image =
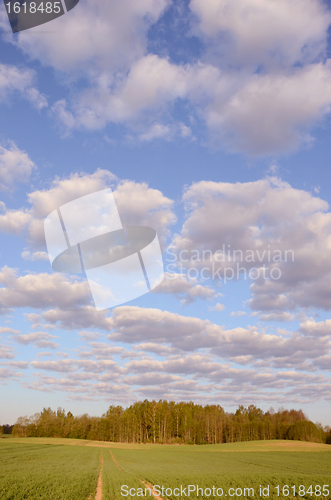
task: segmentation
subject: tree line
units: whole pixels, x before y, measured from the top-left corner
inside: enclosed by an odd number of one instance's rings
[[[220,405],[210,405],[202,406],[192,402],[152,401],[145,400],[133,404],[127,408],[112,405],[101,417],[92,417],[87,414],[76,416],[58,407],[57,411],[45,407],[42,412],[29,417],[19,417],[12,430],[12,434],[17,437],[58,437],[130,443],[210,444],[258,440],[287,439],[331,443],[331,428],[327,425],[324,429],[321,424],[315,424],[307,419],[302,410],[288,410],[281,408],[276,412],[271,408],[267,413],[254,405],[246,407],[240,405],[234,413],[228,413]]]

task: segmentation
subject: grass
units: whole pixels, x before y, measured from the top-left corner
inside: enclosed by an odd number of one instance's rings
[[[14,440],[1,441],[0,446],[0,496],[1,500],[45,499],[50,500],[81,500],[95,493],[99,468],[99,458],[100,452],[98,448],[88,448],[40,444],[19,444]]]
[[[113,449],[113,454],[119,466],[127,472],[146,479],[152,484],[163,485],[171,489],[189,484],[198,485],[203,488],[214,486],[225,491],[232,487],[249,488],[253,487],[256,495],[260,486],[273,486],[270,492],[270,498],[278,498],[277,491],[273,488],[279,484],[281,490],[284,485],[293,486],[304,485],[306,490],[312,485],[331,485],[331,447],[324,445],[315,445],[310,443],[292,442],[256,442],[252,443],[236,443],[232,444],[195,447],[184,446],[176,447],[158,447],[153,449],[131,449],[129,454],[124,448]],[[169,495],[173,500],[187,497],[183,495],[179,496]],[[308,494],[302,498],[313,498]],[[194,499],[198,497],[192,494],[190,498]],[[212,494],[209,498],[214,498]]]
[[[45,500],[73,500],[94,499],[100,468],[101,456],[103,460],[103,499],[112,500],[131,500],[135,497],[121,495],[121,486],[126,485],[130,488],[145,488],[141,481],[173,489],[180,486],[197,485],[203,488],[215,486],[222,489],[227,496],[230,487],[243,489],[242,495],[231,494],[231,498],[253,498],[251,494],[244,495],[244,488],[254,488],[254,498],[262,498],[259,493],[259,488],[270,486],[269,496],[263,498],[293,498],[293,490],[282,496],[282,487],[296,485],[296,497],[313,499],[320,498],[331,498],[331,495],[315,495],[315,485],[331,485],[331,446],[320,444],[289,441],[269,441],[197,446],[182,446],[126,444],[51,438],[0,439],[0,500],[38,499]],[[172,500],[203,498],[193,493],[189,496],[181,495],[177,496],[169,490],[163,497]],[[306,494],[298,495],[298,485],[305,485]],[[280,497],[274,487],[280,485]],[[221,498],[210,494],[209,499]],[[307,488],[312,485],[312,496]]]

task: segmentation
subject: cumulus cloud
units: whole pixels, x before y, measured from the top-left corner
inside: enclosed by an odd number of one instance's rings
[[[0,327],[0,334],[20,334],[21,332],[17,330],[13,329],[9,327]]]
[[[11,367],[7,368],[1,368],[0,366],[0,380],[4,382],[5,384],[8,380],[12,380],[16,381],[25,376],[20,372],[18,372],[12,369]]]
[[[24,250],[21,255],[24,260],[31,261],[40,261],[45,260],[49,261],[49,257],[47,252],[41,251],[32,252],[32,253],[28,250]]]
[[[50,351],[46,351],[44,352],[40,352],[36,354],[37,358],[44,357],[49,357],[53,355],[54,354]]]
[[[35,217],[45,217],[58,207],[75,199],[105,188],[108,184],[112,185],[116,178],[112,173],[106,170],[97,169],[93,174],[76,173],[69,175],[69,177],[63,179],[56,177],[52,182],[50,188],[41,190],[34,191],[28,194],[28,200],[32,208],[32,212]]]
[[[300,324],[300,332],[306,335],[317,336],[331,336],[331,320],[328,320],[317,322],[312,318],[308,319]]]
[[[203,286],[197,283],[197,279],[189,279],[185,274],[172,273],[166,272],[164,279],[161,284],[154,289],[153,293],[170,294],[174,295],[181,299],[181,303],[190,303],[198,299],[212,299],[216,294],[215,290],[208,286]]]
[[[234,74],[228,70],[221,72],[217,67],[204,63],[194,66],[181,67],[155,55],[147,55],[133,65],[125,81],[113,88],[94,88],[79,95],[70,111],[65,100],[61,100],[52,107],[53,114],[68,128],[84,127],[92,130],[103,128],[108,122],[125,123],[134,131],[142,130],[137,136],[144,141],[159,138],[169,139],[175,136],[190,137],[192,133],[189,127],[182,123],[177,126],[167,123],[152,123],[157,115],[161,121],[165,110],[169,111],[174,102],[179,99],[188,101],[207,125],[212,142],[235,152],[243,152],[253,155],[275,154],[293,149],[304,144],[311,144],[313,140],[309,133],[310,128],[330,112],[331,90],[330,82],[331,66],[330,61],[292,67],[271,73]]]
[[[213,88],[209,102],[200,110],[210,130],[214,145],[220,142],[228,149],[254,155],[275,154],[298,147],[304,143],[309,144],[314,140],[309,134],[310,127],[330,112],[331,95],[330,80],[330,60],[326,60],[327,34],[331,19],[331,13],[324,2],[317,0],[281,0],[277,2],[265,0],[241,0],[234,2],[227,0],[206,1],[202,0],[192,0],[189,5],[197,20],[198,31],[206,42],[207,52],[205,62],[222,71],[216,82],[205,80],[205,86]]]
[[[28,369],[29,365],[28,362],[24,361],[8,361],[10,362],[6,362],[5,365],[8,366],[24,369]]]
[[[215,306],[208,308],[212,311],[216,311],[220,312],[224,310],[225,310],[225,305],[223,304],[217,303]]]
[[[94,306],[86,306],[71,310],[59,309],[61,308],[47,310],[39,316],[39,323],[43,328],[44,322],[51,327],[55,327],[66,330],[73,330],[85,328],[99,328],[107,331],[111,329],[111,320],[107,316],[107,311],[97,311]]]
[[[331,86],[330,82],[331,68],[331,59],[324,63],[315,63],[302,68],[295,68],[279,74],[254,74],[247,81],[244,77],[242,86],[230,96],[225,94],[221,81],[215,95],[204,111],[204,116],[215,141],[222,140],[226,147],[235,152],[242,151],[254,155],[274,154],[293,149],[303,144],[310,145],[314,139],[309,133],[311,126],[330,112],[331,98]]]
[[[102,373],[108,371],[116,372],[118,369],[117,365],[114,361],[110,360],[103,360],[95,361],[89,360],[85,360],[63,359],[65,360],[50,361],[33,361],[31,364],[34,368],[54,372],[52,371],[65,373],[77,371],[77,367],[83,370],[83,372],[94,373]]]
[[[11,213],[11,218],[7,223],[7,230],[14,232],[19,223],[15,220],[22,221],[22,225],[27,233],[26,238],[29,245],[33,248],[45,248],[44,223],[44,219],[54,210],[60,206],[82,196],[104,189],[115,181],[116,177],[108,171],[99,169],[92,174],[71,174],[69,177],[61,179],[57,177],[52,181],[51,186],[47,189],[38,190],[28,193],[28,197],[29,209],[26,208],[20,211],[7,211],[3,217],[8,219]],[[23,258],[27,258],[30,260],[37,260],[37,256],[42,257],[41,253],[31,255],[24,252]],[[30,251],[26,248],[25,252]]]
[[[12,347],[6,346],[0,346],[0,359],[14,359],[15,357],[15,355],[11,348]]]
[[[45,96],[38,91],[34,85],[35,79],[35,73],[33,70],[26,68],[20,69],[12,65],[0,64],[0,101],[6,101],[11,94],[17,92],[24,98],[28,100],[39,110],[48,106],[47,101]]]
[[[116,90],[102,86],[99,90],[92,89],[81,94],[78,101],[74,106],[74,120],[75,126],[84,126],[90,129],[102,128],[110,121],[118,123],[138,120],[143,113],[151,112],[155,121],[155,113],[165,107],[169,103],[180,97],[185,97],[188,91],[187,70],[173,64],[169,61],[151,53],[136,61],[132,66],[126,79],[118,85]],[[53,109],[55,113],[64,113],[65,109],[57,103]],[[149,132],[145,131],[143,138],[152,132],[149,127]],[[159,132],[163,131],[163,136],[166,129],[159,127]]]
[[[285,312],[280,312],[282,313],[261,314],[263,315],[259,316],[260,321],[266,321],[275,322],[273,321],[280,322],[287,322],[292,321],[296,318],[293,314]]]
[[[69,16],[65,16],[52,22],[55,31],[59,25],[61,30],[61,37],[53,36],[43,37],[36,28],[33,38],[22,31],[15,43],[28,55],[54,67],[58,70],[74,72],[74,71],[86,73],[86,66],[92,72],[97,73],[97,77],[107,83],[112,71],[126,72],[134,60],[144,55],[147,44],[147,32],[151,24],[157,20],[169,4],[169,0],[142,0],[138,2],[130,0],[124,3],[115,3],[102,0],[97,4],[92,0],[87,0],[71,11]]]
[[[43,309],[51,307],[61,307],[64,309],[72,309],[89,304],[91,300],[90,290],[86,281],[80,281],[77,279],[69,277],[59,273],[50,274],[46,273],[36,274],[27,274],[22,276],[18,276],[16,271],[6,266],[0,270],[0,285],[4,285],[0,288],[0,309],[4,312],[13,308],[17,308],[30,307],[38,309]]]
[[[113,316],[109,318],[111,329],[115,331],[107,337],[112,340],[131,343],[150,341],[155,342],[168,342],[176,347],[189,350],[198,346],[205,347],[215,343],[215,335],[218,330],[214,331],[213,325],[207,320],[182,316],[178,314],[156,309],[145,309],[135,306],[121,306],[113,310]],[[207,329],[210,335],[204,334]]]
[[[189,104],[188,124],[192,113],[202,126],[206,124],[213,144],[230,150],[254,155],[277,154],[313,142],[310,129],[329,113],[331,104],[330,61],[326,59],[328,28],[331,22],[331,12],[321,0],[281,0],[277,2],[264,0],[214,1],[192,0],[188,6],[195,18],[190,33],[197,35],[205,46],[199,61],[178,64],[162,54],[148,52],[148,30],[162,15],[172,2],[165,0],[145,0],[138,5],[132,0],[123,5],[111,5],[104,0],[97,7],[89,0],[63,18],[53,21],[54,27],[61,22],[61,41],[51,35],[46,39],[36,32],[32,37],[22,31],[15,43],[30,56],[69,74],[73,83],[76,77],[84,76],[86,88],[80,88],[72,99],[62,98],[52,105],[52,115],[68,130],[83,128],[93,130],[105,127],[109,122],[125,124],[132,135],[143,141],[163,138],[169,140],[177,136],[192,137],[190,126],[171,117],[174,104],[179,100]]]
[[[142,141],[161,137],[168,139],[174,135],[191,136],[191,130],[181,123],[177,132],[173,125],[161,123],[149,125],[149,120],[177,99],[189,100],[206,122],[215,143],[221,140],[224,146],[233,151],[243,151],[250,154],[259,155],[274,153],[295,148],[303,143],[310,144],[313,139],[308,133],[312,125],[329,113],[331,101],[330,72],[330,61],[286,69],[281,72],[234,75],[227,70],[222,72],[210,64],[201,63],[196,66],[181,67],[155,55],[148,55],[133,65],[125,82],[118,86],[116,90],[103,88],[97,91],[93,89],[84,93],[75,104],[72,112],[67,110],[65,101],[54,104],[53,111],[69,128],[83,126],[91,129],[102,128],[107,122],[128,123],[135,129],[137,119],[144,131],[138,135]]]
[[[110,324],[113,331],[108,336],[109,340],[135,344],[165,344],[185,352],[207,349],[213,354],[221,358],[240,363],[266,362],[268,367],[272,365],[285,368],[293,366],[300,370],[313,369],[312,360],[328,354],[331,345],[330,338],[326,336],[303,335],[302,332],[288,332],[288,337],[267,333],[254,327],[226,329],[209,321],[193,317],[187,317],[157,309],[146,309],[130,306],[122,306],[114,309]],[[158,361],[151,359],[147,361],[133,361],[146,369],[153,364],[157,366]],[[192,365],[191,369],[197,371],[196,365]]]
[[[1,211],[4,211],[5,213],[0,215],[0,230],[5,233],[11,233],[17,235],[21,235],[25,230],[31,221],[32,217],[30,213],[24,209],[20,210],[16,210],[6,209],[4,202],[0,207]]]
[[[70,371],[75,371],[76,369],[71,360],[61,360],[53,361],[49,360],[51,361],[35,361],[31,362],[31,364],[34,368],[39,369],[59,372],[66,373]]]
[[[80,338],[87,342],[87,341],[91,341],[96,340],[103,336],[104,335],[98,332],[80,331],[79,330],[78,334]]]
[[[13,189],[16,183],[27,182],[35,165],[29,157],[26,152],[19,150],[14,142],[9,142],[9,148],[0,145],[0,190]]]
[[[87,347],[79,351],[78,354],[79,358],[93,358],[93,357],[97,360],[108,359],[112,359],[114,356],[119,355],[123,356],[127,354],[127,350],[121,346],[113,345],[109,346],[109,343],[103,342],[97,342],[89,341]],[[99,334],[97,338],[99,338],[104,335]],[[86,341],[89,339],[83,337]],[[82,332],[79,334],[82,335]]]
[[[329,256],[331,220],[328,203],[306,191],[295,189],[288,184],[276,178],[267,179],[246,183],[220,183],[201,181],[186,189],[183,198],[186,208],[187,218],[179,235],[175,236],[172,247],[168,250],[168,259],[175,260],[178,268],[192,268],[200,278],[209,278],[225,282],[225,278],[235,280],[243,278],[251,280],[251,298],[249,303],[252,309],[267,314],[274,313],[281,314],[280,318],[290,320],[294,318],[285,314],[301,307],[315,307],[329,310],[331,305],[330,294],[331,265]],[[261,319],[269,319],[266,315]]]
[[[145,225],[151,227],[156,230],[162,243],[169,234],[169,227],[176,222],[176,216],[172,210],[174,202],[165,196],[161,191],[149,187],[147,183],[138,183],[127,180],[119,183],[114,191],[114,196],[121,219],[123,225]]]
[[[62,359],[58,361],[34,361],[30,364],[40,372],[34,374],[35,380],[32,385],[26,384],[30,388],[43,391],[60,390],[79,398],[103,398],[112,395],[123,404],[128,404],[135,400],[143,398],[166,398],[179,401],[193,399],[204,404],[219,400],[224,404],[251,404],[253,399],[262,403],[283,404],[289,396],[292,401],[299,403],[312,401],[322,397],[330,399],[328,377],[316,371],[317,367],[323,368],[329,357],[326,353],[318,357],[318,348],[313,355],[316,370],[307,373],[293,369],[294,364],[300,362],[300,356],[296,358],[295,345],[291,348],[287,359],[281,361],[289,365],[281,370],[272,366],[268,357],[263,365],[248,366],[255,360],[253,355],[241,355],[226,361],[227,355],[216,355],[210,351],[185,353],[172,349],[171,353],[165,344],[153,344],[159,347],[158,353],[159,359],[155,359],[148,355],[132,357],[127,355],[128,360],[123,364],[112,359],[98,358],[98,349],[90,353],[94,359]],[[152,344],[147,343],[135,345],[137,354],[155,351]],[[309,352],[311,344],[307,344],[304,349]],[[284,350],[290,345],[284,345]]]
[[[170,140],[179,135],[180,137],[195,140],[193,136],[191,128],[180,122],[178,125],[164,125],[160,123],[154,123],[149,129],[138,135],[138,139],[142,141],[148,142],[157,139],[161,139]]]
[[[231,317],[236,317],[236,316],[238,317],[247,315],[248,314],[244,311],[232,311],[230,314]]]
[[[262,321],[292,321],[295,309],[314,307],[329,310],[331,303],[330,289],[331,271],[329,255],[331,219],[327,203],[309,192],[292,188],[289,184],[274,177],[248,183],[219,183],[203,181],[186,188],[183,198],[187,216],[179,234],[175,235],[172,245],[166,252],[166,270],[170,262],[175,273],[166,273],[166,278],[155,292],[173,294],[186,303],[199,299],[212,299],[218,294],[207,282],[238,279],[249,279],[252,284],[249,304],[253,310],[260,313]],[[44,215],[57,206],[77,196],[105,186],[107,182],[117,182],[113,187],[115,200],[124,225],[146,225],[156,229],[162,242],[169,234],[169,229],[176,219],[173,210],[173,201],[165,197],[160,191],[150,188],[147,184],[130,181],[117,181],[108,171],[98,171],[90,175],[74,175],[64,180],[56,179],[49,190],[35,191],[28,196],[32,206],[29,211],[7,211],[4,216],[0,216],[0,227],[8,231],[8,223],[12,220],[11,230],[19,232],[27,224],[28,237],[36,245],[41,245],[44,237],[42,223]],[[62,306],[61,298],[55,299],[55,290],[39,298],[46,290],[40,285],[44,275],[30,275],[17,277],[13,270],[3,268],[2,273],[12,284],[0,290],[3,308],[24,307],[18,304],[28,303],[34,308],[38,302],[44,308],[53,308],[57,317]],[[81,291],[80,296],[73,300],[74,307],[81,307],[90,305],[90,296],[86,282],[77,282],[75,286],[59,276],[54,275],[47,281],[61,291],[65,285],[75,295],[74,288]],[[33,281],[34,292],[25,296],[23,292],[19,301],[19,290],[12,291],[11,286],[24,286]],[[25,259],[34,260],[47,258],[45,252],[32,253],[27,248],[22,255]],[[89,322],[88,327],[99,324],[99,320],[91,318],[88,311]],[[67,320],[71,325],[70,312],[66,312]],[[187,268],[195,272],[187,275]]]
[[[200,32],[207,38],[209,43],[215,51],[221,40],[223,47],[218,49],[218,53],[223,59],[247,66],[264,64],[268,66],[280,65],[292,65],[298,62],[312,62],[322,53],[326,50],[326,33],[331,21],[331,15],[326,5],[322,1],[310,0],[278,0],[277,2],[265,0],[238,0],[234,3],[230,0],[190,0],[190,9],[196,16]]]
[[[0,207],[5,213],[0,216],[0,230],[17,234],[26,233],[26,241],[31,248],[40,249],[45,248],[44,220],[52,211],[64,204],[86,195],[99,191],[108,187],[112,187],[116,203],[120,216],[123,225],[145,225],[154,228],[157,232],[161,242],[169,235],[169,227],[177,220],[172,210],[173,201],[166,197],[158,190],[149,187],[147,183],[138,183],[128,180],[119,180],[109,171],[100,169],[91,174],[80,173],[72,174],[68,177],[61,179],[57,177],[53,180],[49,189],[37,190],[28,194],[28,202],[31,208],[24,208],[20,210],[7,210],[3,203]],[[21,255],[25,260],[46,260],[45,252],[39,250],[32,253],[27,247]]]
[[[23,345],[27,345],[32,344],[40,348],[46,348],[57,349],[60,345],[55,343],[50,339],[58,338],[57,337],[48,333],[44,332],[34,332],[29,334],[18,334],[14,335],[13,339],[18,343]]]
[[[56,329],[54,325],[44,323],[42,317],[39,313],[24,313],[24,315],[25,319],[31,323],[32,323],[31,328],[35,330],[41,329],[46,330],[51,330]]]

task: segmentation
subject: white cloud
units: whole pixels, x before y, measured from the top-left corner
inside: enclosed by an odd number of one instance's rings
[[[158,124],[149,126],[149,121],[155,122],[155,114],[162,111],[167,105],[176,99],[186,97],[188,90],[188,72],[185,68],[172,64],[168,60],[153,54],[148,54],[133,63],[126,78],[119,81],[115,86],[109,81],[109,85],[101,84],[80,94],[73,105],[73,114],[66,109],[66,101],[56,102],[52,109],[56,117],[64,119],[65,125],[82,126],[92,130],[104,127],[109,122],[119,123],[141,121],[146,112],[147,128],[141,135],[143,140],[150,140],[154,137],[169,136],[171,127]]]
[[[40,329],[47,330],[54,330],[55,326],[50,324],[46,324],[43,320],[42,316],[40,314],[36,313],[24,313],[25,319],[30,322],[32,323],[31,328],[36,330]]]
[[[260,321],[267,321],[274,322],[272,321],[284,322],[294,321],[295,317],[293,314],[285,312],[280,312],[282,313],[261,314],[263,315],[259,316]]]
[[[12,366],[18,368],[24,369],[28,369],[28,362],[24,361],[8,361],[10,362],[6,362],[7,367],[8,366]]]
[[[18,276],[16,271],[6,266],[0,270],[0,284],[3,285],[0,289],[0,308],[4,311],[13,308],[26,307],[30,307],[38,309],[43,309],[56,306],[61,307],[64,309],[78,307],[89,304],[91,298],[89,286],[86,281],[80,281],[77,279],[68,277],[59,273],[49,274],[45,273],[37,274],[27,274],[22,276]]]
[[[225,91],[221,78],[216,88],[214,97],[203,111],[207,124],[215,141],[221,140],[226,147],[232,151],[239,151],[254,155],[276,154],[285,151],[294,149],[303,144],[310,144],[314,140],[309,134],[310,128],[330,112],[331,100],[331,59],[324,63],[315,63],[302,68],[289,69],[281,73],[259,74],[252,75],[248,79],[243,76],[240,87],[230,95]]]
[[[306,335],[319,336],[331,336],[331,320],[328,319],[328,320],[317,322],[312,318],[308,319],[300,324],[300,332]]]
[[[202,299],[211,299],[217,294],[211,287],[198,284],[196,279],[189,279],[185,274],[171,273],[166,272],[162,283],[156,287],[153,293],[172,294],[180,298],[181,298],[182,303],[190,303],[199,298]]]
[[[199,28],[211,44],[218,42],[218,54],[224,59],[233,63],[247,66],[264,64],[271,66],[276,64],[289,65],[299,62],[313,61],[326,50],[326,36],[328,27],[331,22],[331,15],[324,3],[318,0],[235,0],[190,0],[190,9],[197,16]]]
[[[9,333],[10,334],[20,334],[21,332],[17,330],[7,327],[0,327],[0,334],[5,334]]]
[[[180,234],[175,237],[172,252],[177,254],[177,264],[181,264],[186,268],[194,268],[202,279],[207,274],[200,272],[203,267],[210,271],[207,277],[224,280],[225,274],[232,279],[249,278],[249,272],[253,267],[260,270],[252,272],[250,307],[265,314],[292,312],[297,308],[306,307],[331,308],[330,286],[331,274],[330,250],[331,246],[331,216],[326,202],[308,192],[296,189],[276,178],[270,178],[248,183],[219,183],[202,181],[186,189],[183,199],[186,205],[187,217]],[[293,316],[285,316],[289,320]]]
[[[114,191],[114,196],[121,219],[123,225],[143,225],[151,227],[155,229],[161,242],[164,242],[165,237],[169,235],[169,227],[176,222],[176,217],[172,210],[174,202],[165,196],[161,191],[149,187],[147,183],[138,183],[127,180],[119,183]]]
[[[15,357],[15,355],[11,348],[7,346],[1,346],[0,349],[0,359],[14,359]]]
[[[148,342],[169,343],[176,347],[186,350],[191,350],[200,347],[210,345],[215,345],[217,332],[221,331],[207,320],[201,320],[198,318],[187,317],[166,311],[162,311],[158,309],[145,309],[135,306],[121,306],[113,310],[113,315],[109,320],[110,329],[115,331],[107,337],[111,340],[130,343],[143,342]],[[210,333],[206,336],[205,329]]]
[[[29,68],[20,69],[12,65],[0,64],[0,101],[4,101],[15,91],[20,93],[22,97],[28,100],[39,110],[48,105],[45,96],[39,93],[39,91],[33,86],[35,79],[35,72]]]
[[[177,99],[188,100],[209,129],[211,139],[214,144],[236,152],[243,152],[252,155],[269,155],[291,150],[303,144],[310,145],[314,139],[308,131],[330,112],[331,100],[331,61],[309,64],[302,67],[290,67],[279,71],[255,73],[234,73],[229,70],[220,71],[217,67],[201,63],[191,66],[179,66],[155,55],[147,55],[133,65],[126,79],[114,87],[100,89],[96,86],[79,95],[69,110],[65,100],[58,101],[52,108],[53,115],[68,128],[84,127],[92,130],[102,128],[109,122],[126,124],[135,132],[140,140],[147,141],[158,138],[170,139],[176,136],[191,137],[193,132],[185,124],[161,123],[162,117],[170,111],[173,104]],[[155,116],[159,120],[155,124]]]
[[[117,370],[117,366],[115,362],[111,360],[102,360],[96,361],[88,360],[84,360],[64,359],[66,360],[48,361],[34,361],[30,364],[35,368],[49,371],[62,372],[66,373],[69,372],[77,371],[77,368],[82,368],[84,372],[93,373],[102,373],[106,371],[111,371],[115,373]]]
[[[216,311],[220,312],[224,310],[225,310],[225,305],[223,304],[217,303],[215,306],[208,308],[212,311]]]
[[[31,261],[40,261],[45,260],[49,261],[49,257],[47,252],[41,251],[39,251],[31,253],[30,251],[26,250],[24,250],[21,255],[24,260]]]
[[[138,135],[138,140],[148,142],[156,139],[173,140],[176,136],[188,139],[192,141],[196,140],[194,136],[190,127],[185,125],[184,123],[164,125],[160,123],[154,123],[142,133]]]
[[[51,371],[61,372],[65,373],[76,370],[76,367],[73,365],[72,360],[60,360],[54,361],[48,360],[50,361],[35,361],[31,362],[31,364],[34,368],[39,369]]]
[[[104,335],[98,332],[80,331],[79,330],[78,334],[80,338],[87,342],[90,341],[96,340],[103,336]]]
[[[42,373],[35,373],[33,385],[24,381],[25,386],[35,390],[47,391],[62,390],[79,399],[89,398],[104,399],[111,395],[124,404],[143,398],[166,398],[174,400],[193,400],[203,403],[222,400],[222,404],[250,404],[255,401],[263,404],[282,405],[288,398],[297,403],[315,401],[320,398],[330,399],[329,378],[317,370],[329,370],[330,352],[330,336],[316,334],[309,326],[309,331],[287,332],[287,336],[269,334],[263,330],[238,328],[227,330],[208,321],[186,317],[156,309],[145,309],[137,307],[123,306],[114,310],[106,329],[114,330],[109,336],[110,340],[115,340],[131,344],[131,350],[112,344],[90,342],[91,349],[74,350],[78,359],[58,353],[59,360],[33,361],[31,366]],[[91,334],[93,338],[97,332],[79,332]],[[158,359],[153,358],[149,353],[157,354]],[[120,361],[115,359],[120,354]],[[139,342],[142,338],[148,341]]]
[[[32,218],[30,213],[24,209],[20,210],[12,210],[8,209],[7,210],[3,203],[1,207],[5,212],[4,215],[0,215],[0,230],[5,233],[10,233],[20,235],[24,232],[31,221]]]
[[[6,381],[5,384],[8,380],[12,380],[17,381],[24,375],[20,372],[17,372],[9,368],[0,368],[0,380],[2,381]]]
[[[122,306],[113,310],[109,325],[113,332],[108,335],[109,340],[141,345],[148,344],[168,345],[172,348],[180,349],[184,353],[205,349],[222,359],[232,360],[237,363],[267,363],[267,366],[274,366],[278,368],[287,368],[293,366],[301,370],[313,370],[313,361],[329,353],[331,345],[330,338],[326,336],[319,337],[305,334],[298,332],[288,333],[288,337],[267,333],[254,327],[226,329],[207,320],[202,320],[195,317],[187,317],[157,309],[147,309],[131,306]],[[152,358],[148,361],[140,360],[133,361],[130,366],[138,366],[142,369],[150,369],[152,365],[156,368],[159,362]],[[199,372],[202,368],[195,363],[190,369],[195,373]]]
[[[40,352],[36,354],[38,355],[36,355],[38,358],[43,357],[48,357],[53,355],[54,354],[50,351],[46,352]]]
[[[106,311],[97,311],[94,306],[86,306],[71,310],[57,309],[51,309],[41,314],[39,318],[39,323],[43,328],[43,321],[44,321],[51,326],[55,326],[58,328],[66,330],[72,330],[86,328],[99,328],[108,331],[111,329],[111,320],[107,316]]]
[[[173,133],[172,128],[168,125],[164,125],[159,123],[155,123],[145,132],[139,135],[139,140],[148,142],[155,139],[169,139],[172,137]]]
[[[247,315],[248,314],[244,311],[232,311],[230,315],[232,317],[238,316],[238,317]]]
[[[78,353],[78,357],[82,359],[87,358],[89,359],[94,357],[96,360],[109,359],[113,359],[114,356],[119,355],[124,358],[128,354],[133,354],[121,346],[113,345],[109,346],[109,343],[92,341],[90,340],[88,343],[88,347],[84,348]],[[103,336],[103,334],[99,334],[98,337],[95,337],[95,340]],[[83,337],[86,341],[89,339]],[[82,335],[82,332],[79,334]]]
[[[127,180],[120,181],[109,171],[100,169],[92,174],[78,173],[72,174],[67,178],[61,179],[57,177],[52,181],[50,189],[37,190],[28,194],[29,209],[24,208],[20,210],[9,210],[2,204],[0,209],[5,210],[4,215],[0,215],[0,230],[16,234],[27,233],[26,237],[28,245],[33,248],[41,249],[45,247],[44,224],[44,218],[60,206],[82,196],[99,191],[108,187],[112,187],[116,203],[123,225],[146,225],[156,230],[162,243],[169,232],[169,226],[175,222],[176,218],[172,210],[173,201],[166,197],[158,190],[150,188],[146,183],[138,183]],[[45,260],[47,255],[42,251],[31,253],[29,248],[25,248],[22,257],[27,260]]]
[[[8,150],[6,147],[0,145],[0,190],[13,189],[16,183],[23,183],[28,181],[34,167],[36,166],[25,152],[18,149],[14,142],[10,142]]]
[[[31,57],[41,60],[44,64],[51,65],[58,70],[71,72],[80,71],[86,74],[86,67],[91,74],[93,72],[101,82],[107,83],[111,76],[112,71],[126,72],[134,60],[140,57],[145,53],[147,44],[147,32],[151,24],[157,20],[169,4],[169,0],[129,0],[125,2],[110,2],[106,0],[101,0],[96,4],[94,0],[85,0],[67,15],[51,22],[55,32],[59,26],[61,37],[51,35],[46,37],[39,33],[36,27],[32,36],[21,31],[16,42],[21,49]]]
[[[28,200],[32,207],[31,211],[35,217],[42,218],[48,215],[54,210],[60,206],[82,196],[104,189],[108,184],[112,185],[116,178],[112,173],[106,170],[97,169],[93,174],[76,173],[68,175],[70,176],[62,179],[58,177],[53,180],[49,189],[39,190],[34,191],[28,194]]]
[[[18,334],[14,335],[13,339],[18,343],[23,345],[27,345],[32,344],[40,348],[46,348],[57,349],[60,345],[55,343],[50,339],[58,338],[57,337],[48,333],[44,332],[32,332],[34,333],[27,334],[21,335],[23,334]]]
[[[330,60],[326,60],[328,29],[331,22],[331,12],[320,0],[212,0],[192,0],[189,6],[196,19],[191,31],[203,41],[205,48],[201,59],[189,64],[175,64],[171,58],[148,52],[148,31],[171,4],[170,0],[129,0],[124,4],[114,4],[103,0],[96,6],[94,0],[89,0],[75,8],[70,14],[52,22],[55,29],[61,22],[61,40],[51,35],[46,39],[35,30],[34,37],[22,31],[15,42],[28,55],[69,75],[71,86],[80,81],[79,89],[70,100],[64,96],[52,105],[52,114],[67,131],[77,128],[93,130],[105,127],[109,122],[127,125],[126,137],[147,141],[163,138],[167,141],[177,136],[193,138],[190,126],[172,119],[174,104],[179,100],[189,104],[188,118],[196,118],[200,126],[206,124],[213,144],[231,150],[255,155],[276,154],[313,142],[309,130],[329,113],[331,103]]]

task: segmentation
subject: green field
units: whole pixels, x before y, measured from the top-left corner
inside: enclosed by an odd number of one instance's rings
[[[102,480],[102,495],[98,499],[116,500],[137,498],[145,489],[145,484],[164,486],[162,499],[231,498],[294,498],[293,485],[297,498],[331,498],[323,486],[328,485],[327,489],[331,490],[331,446],[320,444],[289,441],[263,441],[215,445],[193,446],[125,444],[49,438],[0,439],[0,500],[38,499],[49,500],[95,500],[99,475]],[[188,485],[197,486],[202,489],[198,494],[192,490],[189,496]],[[269,486],[269,496],[260,495],[260,489]],[[132,488],[131,495],[123,496]]]

